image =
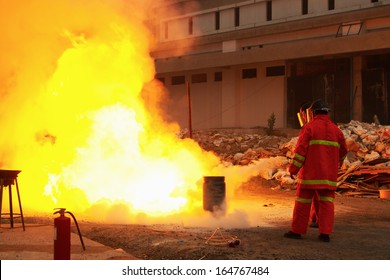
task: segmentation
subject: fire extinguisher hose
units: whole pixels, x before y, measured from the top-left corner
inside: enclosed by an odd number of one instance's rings
[[[84,251],[86,250],[83,240],[79,227],[77,221],[75,217],[71,212],[67,211],[64,213],[69,213],[72,217],[74,221],[78,231],[78,235],[79,235],[82,246]]]

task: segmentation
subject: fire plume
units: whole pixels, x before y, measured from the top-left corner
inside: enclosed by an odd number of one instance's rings
[[[90,219],[126,221],[137,215],[161,217],[200,208],[200,184],[203,175],[208,173],[219,162],[215,156],[202,150],[196,143],[190,140],[179,140],[176,134],[180,128],[175,124],[165,122],[158,106],[164,97],[164,89],[154,78],[154,60],[149,56],[150,32],[143,24],[143,13],[134,19],[119,12],[127,6],[117,0],[114,7],[110,1],[87,1],[83,7],[78,1],[28,1],[1,2],[2,13],[8,11],[1,23],[8,28],[8,37],[2,39],[11,48],[1,49],[5,63],[2,70],[0,121],[3,133],[1,139],[1,169],[22,169],[19,177],[25,213],[46,213],[57,207],[65,207]],[[73,10],[79,14],[70,19],[66,16]],[[87,13],[91,7],[95,11],[94,15]],[[139,5],[136,12],[145,13]],[[24,25],[23,28],[15,28],[15,24]],[[119,209],[118,213],[112,214],[115,208]],[[12,49],[12,42],[17,50]]]
[[[202,210],[202,190],[203,176],[227,175],[228,195],[234,187],[257,173],[256,166],[238,169],[238,167],[224,168],[214,154],[201,149],[198,144],[190,139],[180,139],[176,136],[180,129],[177,124],[166,121],[161,106],[167,93],[162,85],[154,79],[155,73],[154,64],[149,52],[154,40],[150,31],[144,24],[150,15],[151,7],[156,1],[128,1],[120,0],[78,1],[66,0],[8,1],[0,0],[0,101],[0,169],[22,169],[18,178],[25,214],[52,214],[53,208],[65,207],[79,218],[101,221],[120,222],[136,222],[161,221],[189,217],[194,221],[204,214]],[[244,215],[239,214],[235,218],[245,224]]]

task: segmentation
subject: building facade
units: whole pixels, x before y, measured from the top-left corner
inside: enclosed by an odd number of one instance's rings
[[[190,1],[170,0],[155,8],[156,19],[154,23],[157,43],[152,52],[156,67],[156,76],[167,88],[169,98],[167,105],[170,117],[186,128],[191,120],[192,129],[266,127],[268,120],[273,113],[276,117],[275,128],[299,128],[296,112],[304,102],[323,97],[330,106],[332,120],[342,124],[354,120],[372,123],[376,114],[381,124],[390,125],[390,0],[258,0],[242,1],[236,0]]]

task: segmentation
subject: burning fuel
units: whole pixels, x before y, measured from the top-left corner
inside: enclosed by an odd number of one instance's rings
[[[226,176],[228,185],[231,189],[257,172],[253,166],[242,169],[222,167],[218,158],[213,154],[202,150],[197,143],[189,139],[180,140],[176,135],[180,129],[177,124],[166,122],[160,105],[167,94],[161,84],[154,80],[155,71],[153,61],[149,54],[153,38],[144,23],[155,1],[72,1],[68,0],[8,1],[0,0],[0,122],[2,133],[0,139],[0,169],[21,169],[19,180],[25,215],[51,213],[53,208],[65,207],[84,219],[115,222],[146,222],[151,219],[166,219],[183,215],[197,219],[206,214],[202,209],[202,190],[203,176]],[[238,221],[244,214],[236,214]]]

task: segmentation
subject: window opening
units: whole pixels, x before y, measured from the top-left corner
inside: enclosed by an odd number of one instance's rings
[[[218,82],[216,81],[222,81],[222,72],[215,72],[214,75],[214,81]]]
[[[243,69],[242,72],[242,79],[246,79],[257,78],[257,69],[255,68],[251,68],[247,69]]]
[[[238,27],[240,24],[240,8],[238,7],[236,7],[234,11],[235,17],[235,27]]]
[[[172,85],[177,85],[184,84],[185,82],[185,76],[173,76],[171,82]]]
[[[335,8],[335,1],[333,0],[328,0],[328,10],[334,10]]]
[[[203,83],[207,82],[207,74],[205,73],[202,73],[198,74],[193,74],[191,78],[192,83]]]
[[[215,13],[215,30],[219,30],[220,28],[220,12],[218,11],[216,12]]]
[[[271,21],[272,19],[272,1],[270,0],[266,2],[266,17],[267,21]]]
[[[308,0],[302,0],[302,14],[304,15],[308,14]]]

